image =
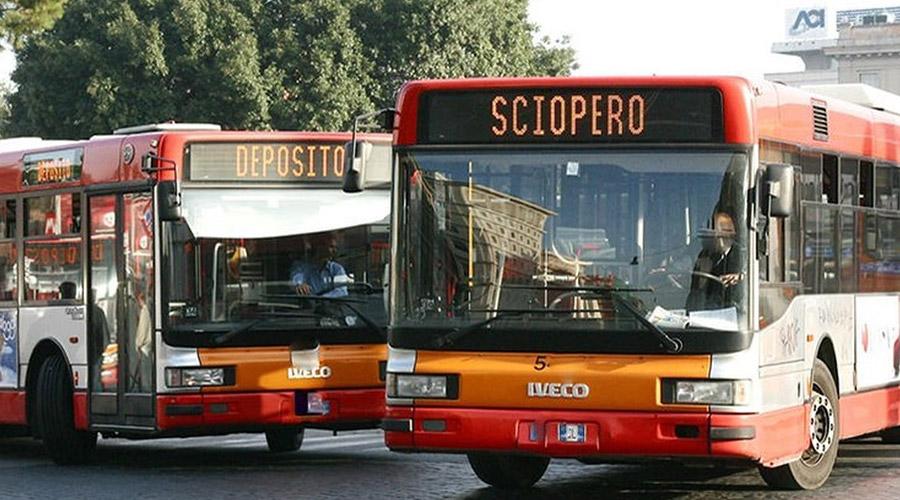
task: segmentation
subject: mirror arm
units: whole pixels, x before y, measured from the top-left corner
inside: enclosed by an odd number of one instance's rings
[[[177,163],[173,160],[168,159],[157,155],[153,153],[147,153],[144,157],[141,167],[141,171],[148,174],[152,173],[168,171],[175,171],[177,167]],[[151,166],[154,161],[158,164],[164,164],[169,166],[155,167]]]
[[[360,122],[366,120],[370,120],[377,117],[382,116],[386,118],[385,122],[382,124],[382,128],[389,130],[393,130],[393,119],[391,119],[397,115],[397,110],[394,108],[384,108],[373,112],[357,115],[354,119],[351,137],[351,156],[356,154],[357,137],[357,132],[360,126]],[[389,123],[390,121],[390,126],[385,126]]]

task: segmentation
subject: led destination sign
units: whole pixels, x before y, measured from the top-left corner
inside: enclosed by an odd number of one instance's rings
[[[297,143],[199,143],[189,146],[186,161],[188,168],[188,178],[193,181],[255,181],[259,182],[328,183],[341,182],[343,178],[345,152],[344,143],[332,142],[299,142]]]
[[[695,88],[610,88],[558,89],[505,89],[493,91],[453,91],[428,93],[421,96],[419,120],[419,142],[425,144],[563,143],[626,143],[630,142],[653,143],[679,142],[708,143],[722,142],[723,138],[721,95],[718,90]]]
[[[48,152],[28,154],[24,155],[22,183],[26,186],[32,186],[70,182],[80,180],[83,166],[83,160],[84,152],[83,148],[75,148]]]

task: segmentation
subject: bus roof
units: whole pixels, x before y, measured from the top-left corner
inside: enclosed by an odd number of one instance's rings
[[[225,131],[192,129],[188,131],[151,131],[120,135],[104,135],[76,141],[50,141],[37,138],[17,138],[0,141],[0,195],[34,190],[146,180],[151,177],[141,170],[141,159],[145,154],[150,153],[172,160],[180,174],[184,147],[190,143],[205,142],[254,142],[285,143],[309,141],[314,142],[348,142],[352,135],[348,132],[268,131]],[[55,156],[76,154],[81,160],[81,171],[77,179],[53,179],[59,182],[31,184],[25,181],[26,159],[30,162],[43,160],[56,161]],[[391,136],[387,134],[358,134],[358,137],[380,144],[389,144]]]

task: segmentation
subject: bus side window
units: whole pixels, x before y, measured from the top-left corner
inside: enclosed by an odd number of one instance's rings
[[[769,252],[767,257],[760,262],[761,277],[760,288],[760,312],[762,324],[770,324],[782,316],[795,296],[803,292],[800,282],[800,197],[801,183],[799,167],[794,167],[795,183],[793,215],[786,218],[772,218],[769,222]]]
[[[25,198],[23,212],[27,218],[24,246],[24,280],[25,301],[36,301],[40,302],[66,300],[81,301],[83,297],[82,274],[82,239],[78,222],[81,217],[81,194],[73,192]],[[75,285],[74,297],[70,296],[71,285],[65,285],[61,291],[60,287],[65,281]],[[62,291],[67,291],[65,298]]]
[[[820,254],[817,250],[819,246],[819,232],[817,228],[817,211],[813,203],[820,203],[822,199],[823,158],[821,154],[805,153],[801,156],[800,209],[797,222],[802,224],[801,276],[803,284],[803,293],[815,293],[818,289],[818,277],[821,264]]]
[[[875,174],[874,169],[874,163],[867,161],[860,161],[859,180],[859,204],[864,207],[874,207],[874,178]]]
[[[0,202],[0,302],[11,302],[17,300],[18,282],[16,268],[17,257],[16,234],[16,200],[9,199]]]
[[[838,160],[836,156],[828,155],[823,155],[822,172],[823,170],[822,183],[822,196],[820,201],[826,203],[838,203],[839,189],[838,166]]]
[[[839,193],[841,205],[859,206],[858,174],[859,172],[859,160],[844,158],[840,158],[840,189]]]
[[[885,209],[896,209],[900,208],[900,168],[893,165],[883,163],[879,163],[876,168],[875,173],[875,207]]]

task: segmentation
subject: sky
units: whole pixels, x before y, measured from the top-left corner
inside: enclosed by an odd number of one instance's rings
[[[799,57],[771,54],[772,43],[784,40],[785,9],[793,6],[824,7],[830,11],[870,7],[900,5],[899,0],[682,0],[530,0],[529,15],[531,22],[539,26],[541,34],[556,38],[568,34],[580,66],[575,75],[728,74],[759,78],[765,73],[803,70],[803,65]],[[15,65],[14,54],[5,47],[0,52],[0,80],[7,80]]]
[[[723,74],[762,79],[763,73],[801,71],[805,67],[799,57],[771,54],[772,43],[785,41],[785,11],[791,7],[826,8],[832,17],[836,11],[872,7],[900,6],[899,0],[729,0],[530,0],[529,17],[531,22],[538,25],[540,32],[553,38],[568,35],[580,66],[575,75],[662,75]]]

